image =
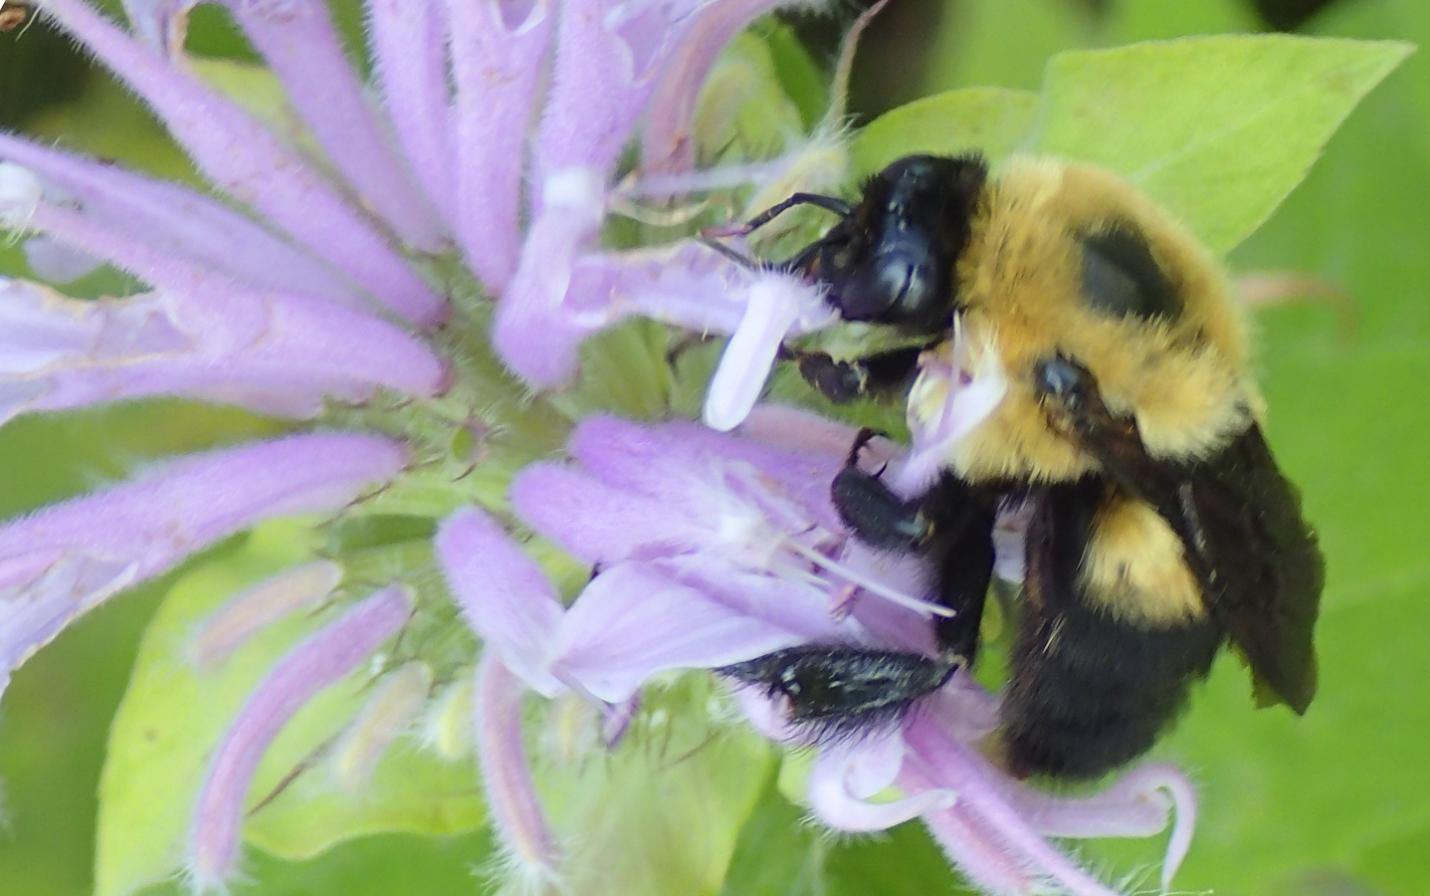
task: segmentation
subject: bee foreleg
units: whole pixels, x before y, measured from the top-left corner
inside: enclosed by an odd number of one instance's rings
[[[845,403],[861,398],[893,394],[907,391],[917,371],[919,357],[924,350],[924,346],[913,346],[879,353],[851,360],[837,361],[826,353],[788,350],[787,355],[797,363],[801,376],[822,395],[836,403]]]

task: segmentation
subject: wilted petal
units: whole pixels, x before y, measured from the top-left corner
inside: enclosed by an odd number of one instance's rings
[[[554,665],[559,675],[600,699],[613,704],[628,699],[653,674],[670,669],[713,668],[740,662],[801,642],[802,636],[714,600],[697,590],[679,585],[642,564],[624,563],[605,570],[596,576],[569,610],[561,630],[561,640]]]
[[[409,662],[385,677],[368,699],[333,750],[331,767],[339,786],[350,792],[355,792],[368,782],[382,756],[392,744],[416,718],[427,702],[432,681],[432,670],[426,663]]]
[[[366,9],[374,67],[388,116],[408,163],[431,204],[454,230],[459,217],[453,189],[455,168],[450,125],[445,16],[442,9],[434,3],[405,0],[367,0]]]
[[[0,526],[0,692],[11,671],[61,631],[73,619],[124,588],[164,572],[189,555],[263,519],[341,507],[370,486],[396,476],[405,462],[405,451],[395,443],[374,436],[317,434],[296,436],[182,458],[150,470],[129,483],[58,504]]]
[[[292,649],[255,689],[223,739],[212,761],[195,807],[190,837],[190,867],[200,892],[222,884],[236,869],[245,798],[255,771],[269,745],[290,719],[316,695],[349,675],[380,645],[399,630],[411,612],[411,595],[404,587],[394,586],[378,591]]]
[[[941,349],[945,357],[926,353],[908,401],[908,419],[913,441],[908,458],[893,474],[892,483],[895,490],[908,494],[919,492],[932,483],[946,465],[952,446],[982,423],[1003,399],[1008,387],[997,353],[991,344],[973,345],[956,317],[952,344]]]
[[[550,673],[550,661],[563,611],[550,581],[532,559],[516,545],[496,521],[476,509],[463,509],[445,519],[436,537],[436,552],[449,588],[457,600],[467,624],[502,658],[503,664],[538,692],[550,697],[564,688]]]
[[[551,29],[547,0],[447,0],[445,6],[450,19],[453,78],[456,88],[455,123],[457,233],[466,258],[492,294],[501,294],[510,282],[521,243],[520,201],[528,142]],[[566,4],[564,13],[569,17],[592,3]]]
[[[184,395],[285,416],[310,416],[322,409],[325,398],[360,402],[382,387],[416,395],[432,395],[446,387],[447,369],[425,344],[395,326],[367,314],[297,294],[245,292],[214,277],[196,295],[148,295],[119,300],[84,301],[68,299],[38,285],[0,280],[0,423],[23,412],[57,410],[154,395]]]
[[[792,277],[770,274],[757,281],[750,289],[745,313],[721,358],[708,390],[703,415],[706,424],[719,431],[728,431],[744,420],[754,406],[767,379],[783,339],[803,320],[832,319],[832,313],[823,303],[816,288]]]
[[[200,168],[221,189],[259,211],[303,245],[346,272],[390,309],[410,320],[425,324],[437,321],[446,313],[444,304],[373,227],[326,182],[311,165],[283,145],[255,119],[226,98],[170,65],[156,50],[136,42],[95,12],[84,0],[48,0],[42,9],[81,41],[148,102]]]
[[[342,579],[343,569],[336,564],[326,560],[293,567],[240,592],[206,617],[194,633],[189,643],[187,654],[196,665],[209,669],[221,663],[257,632],[299,610],[313,606],[330,596]]]
[[[149,178],[113,165],[44,147],[7,134],[0,134],[0,158],[30,171],[41,179],[42,185],[62,191],[68,203],[101,226],[141,235],[144,243],[167,256],[184,259],[225,274],[239,282],[312,294],[357,307],[374,307],[374,300],[326,265],[264,229],[248,217],[211,198],[180,185]],[[129,267],[124,258],[110,258],[118,267]]]
[[[407,167],[388,143],[388,136],[376,119],[342,47],[325,3],[276,0],[222,0],[281,82],[289,99],[350,189],[408,245],[431,252],[439,248],[443,240],[440,226],[432,211],[408,177]]]
[[[488,654],[483,657],[477,672],[474,730],[479,763],[491,818],[504,849],[518,870],[531,877],[549,882],[555,874],[559,853],[545,819],[531,776],[522,732],[522,681],[495,656]]]

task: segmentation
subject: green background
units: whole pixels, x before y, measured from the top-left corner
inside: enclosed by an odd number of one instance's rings
[[[1243,670],[1227,657],[1159,753],[1186,766],[1199,785],[1203,803],[1199,831],[1179,886],[1232,894],[1343,896],[1430,893],[1430,688],[1425,683],[1430,622],[1430,475],[1425,446],[1430,436],[1430,60],[1420,53],[1391,75],[1355,112],[1297,191],[1229,260],[1234,272],[1296,271],[1334,282],[1349,298],[1348,308],[1303,301],[1259,312],[1261,374],[1270,409],[1269,436],[1286,472],[1300,484],[1328,555],[1329,581],[1320,628],[1321,692],[1305,719],[1251,708]],[[90,892],[98,783],[107,726],[127,682],[135,644],[168,579],[94,612],[21,670],[0,708],[0,770],[6,826],[0,830],[0,895],[65,896]],[[1098,4],[1065,0],[897,1],[872,30],[856,71],[855,106],[867,115],[920,95],[971,84],[1037,89],[1048,56],[1063,49],[1263,27],[1245,4],[1228,0],[1127,0]],[[271,427],[264,421],[179,403],[147,403],[49,418],[24,418],[0,429],[0,515],[7,516],[115,479],[147,458],[240,440]],[[38,28],[0,38],[0,122],[176,177],[187,177],[183,161],[144,112],[57,39]],[[930,893],[951,891],[942,858],[914,825],[881,840],[827,841],[800,825],[800,811],[783,802],[771,783],[741,838],[725,893]],[[255,852],[246,867],[258,893],[473,893],[484,889],[473,869],[488,849],[483,835],[444,839],[388,835],[355,840],[306,863],[282,863]],[[1342,0],[1305,23],[1304,33],[1430,41],[1430,7],[1418,0]],[[206,10],[197,18],[190,45],[195,51],[242,58],[245,52],[220,15]],[[1085,852],[1100,867],[1127,869],[1156,859],[1155,848],[1098,845]],[[0,273],[25,273],[15,245],[0,247]],[[818,58],[827,24],[801,22]],[[91,295],[116,286],[100,276],[79,285]],[[356,37],[358,17],[345,5],[345,20]]]

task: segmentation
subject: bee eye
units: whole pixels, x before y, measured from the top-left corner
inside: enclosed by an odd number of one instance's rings
[[[1034,368],[1034,381],[1036,390],[1042,395],[1056,400],[1069,407],[1076,406],[1083,397],[1089,394],[1094,387],[1093,377],[1086,367],[1071,359],[1060,355],[1038,361]]]

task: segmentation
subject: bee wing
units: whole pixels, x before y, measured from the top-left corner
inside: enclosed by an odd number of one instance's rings
[[[1159,502],[1182,538],[1188,559],[1201,581],[1208,609],[1247,658],[1262,695],[1285,703],[1298,713],[1304,712],[1316,690],[1316,667],[1311,637],[1324,579],[1324,562],[1314,534],[1302,516],[1298,490],[1281,475],[1258,427],[1252,426],[1212,459],[1193,466],[1179,488],[1175,507]]]

